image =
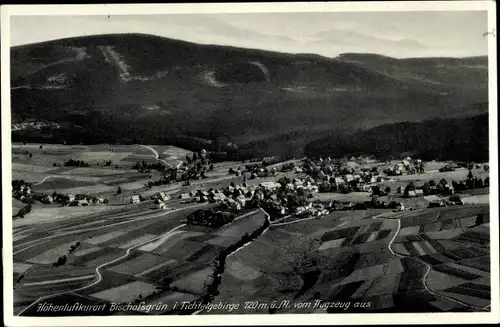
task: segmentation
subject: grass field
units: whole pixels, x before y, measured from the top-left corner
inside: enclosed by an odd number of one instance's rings
[[[25,273],[25,279],[16,285],[16,312],[41,296],[58,292],[69,292],[98,280],[97,266],[102,277],[96,284],[70,295],[76,297],[83,295],[87,301],[134,301],[140,297],[153,303],[195,300],[204,294],[211,283],[219,254],[263,226],[266,221],[265,213],[258,211],[221,228],[184,225],[186,216],[196,210],[214,206],[184,203],[175,199],[166,202],[171,210],[155,210],[151,200],[128,206],[130,195],[139,194],[146,197],[160,191],[166,191],[173,195],[198,189],[223,188],[232,182],[241,183],[242,177],[227,176],[228,169],[245,165],[233,162],[216,164],[212,179],[193,181],[190,186],[171,184],[146,190],[143,184],[160,177],[158,173],[142,174],[130,168],[138,161],[156,162],[154,151],[140,146],[120,146],[98,145],[87,146],[35,145],[17,146],[13,147],[13,176],[31,182],[44,182],[34,186],[35,191],[98,195],[108,198],[109,204],[84,207],[64,207],[34,203],[32,212],[22,219],[15,219],[13,236],[15,277]],[[429,163],[425,174],[399,177],[394,182],[379,184],[391,187],[391,195],[379,199],[401,201],[420,210],[403,212],[390,212],[378,209],[346,211],[335,211],[318,219],[290,222],[272,226],[261,235],[226,258],[219,288],[214,300],[235,303],[251,300],[269,303],[283,299],[304,303],[317,299],[325,301],[372,301],[372,308],[351,308],[349,312],[383,312],[387,310],[410,312],[477,310],[473,303],[488,303],[490,270],[489,249],[489,214],[480,227],[474,225],[478,213],[489,213],[489,188],[470,190],[461,195],[467,205],[428,209],[426,198],[402,199],[395,193],[397,185],[404,186],[410,181],[421,183],[430,179],[464,180],[467,170],[439,174],[430,168],[440,168],[445,163]],[[370,200],[370,193],[354,192],[349,194],[329,193],[315,194],[315,199],[359,202]],[[160,158],[175,164],[190,152],[173,147],[152,145]],[[91,167],[53,167],[54,162],[61,163],[70,158],[92,163]],[[292,175],[279,173],[276,177],[260,178],[247,181],[250,186]],[[279,313],[317,312],[315,308],[289,308]],[[68,257],[66,264],[56,269],[50,265],[65,253]],[[77,242],[81,243],[74,253],[68,253],[68,248]],[[266,309],[249,312],[241,308],[237,313],[267,313]],[[107,160],[114,162],[110,167],[97,166]],[[13,201],[14,211],[24,205],[18,201]],[[323,312],[346,312],[339,309],[319,310]],[[486,176],[479,170],[472,170],[476,176]],[[450,299],[458,299],[466,304],[457,305]],[[123,193],[116,194],[119,186]]]
[[[482,235],[489,235],[488,227],[476,227],[469,231],[463,228],[453,234],[448,234],[449,241],[443,242],[439,233],[447,235],[447,231],[457,229],[449,220],[463,223],[472,221],[468,218],[489,208],[484,206],[431,209],[396,214],[390,219],[363,219],[352,217],[357,212],[335,213],[336,217],[312,220],[272,228],[250,245],[229,258],[217,301],[240,301],[245,298],[265,302],[281,299],[306,302],[309,298],[327,301],[373,301],[372,309],[359,309],[348,312],[374,312],[386,310],[403,310],[407,312],[426,310],[440,311],[469,309],[467,305],[475,306],[473,300],[479,298],[478,303],[486,303],[484,299],[490,293],[486,286],[468,286],[463,283],[485,284],[489,249],[482,243],[465,243],[459,240],[467,235],[476,240],[483,236],[474,236],[475,230],[480,228]],[[312,308],[290,308],[282,313],[298,313],[313,312]],[[443,292],[444,299],[435,296],[424,287],[424,278],[427,287],[434,292]],[[447,299],[463,299],[466,305],[453,306],[453,301]],[[430,273],[426,274],[426,265],[433,267]],[[397,218],[401,220],[402,229],[398,230]],[[405,301],[388,300],[402,297],[406,297]],[[426,235],[431,235],[438,240],[430,240]],[[238,313],[251,313],[241,309]],[[438,228],[428,228],[438,223]],[[447,259],[439,262],[439,256]],[[267,253],[264,258],[258,253]],[[481,288],[481,292],[470,290]]]

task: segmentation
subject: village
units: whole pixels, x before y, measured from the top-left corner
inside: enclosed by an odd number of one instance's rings
[[[463,180],[449,182],[444,178],[437,180],[429,180],[418,183],[411,182],[401,184],[396,176],[409,176],[424,173],[424,161],[417,159],[406,158],[380,173],[377,166],[364,167],[354,161],[342,162],[328,158],[315,160],[305,159],[298,165],[282,165],[279,172],[284,176],[276,178],[276,181],[269,181],[251,185],[247,183],[246,175],[250,175],[250,180],[261,177],[278,176],[278,170],[276,166],[271,169],[252,164],[250,169],[243,172],[231,171],[237,175],[242,175],[244,181],[240,184],[233,183],[222,189],[201,190],[180,194],[179,198],[188,201],[201,203],[208,202],[221,204],[220,209],[229,209],[235,212],[248,208],[260,207],[270,214],[272,220],[279,221],[323,216],[335,210],[354,210],[381,209],[397,211],[413,210],[422,207],[422,203],[427,203],[428,207],[463,205],[459,193],[468,189],[484,188],[489,186],[489,176],[483,179],[473,176],[472,170],[463,169]],[[341,194],[346,195],[343,200],[326,199],[323,195]],[[371,199],[362,201],[356,200],[362,192]],[[157,202],[159,207],[163,207],[162,197],[158,195]],[[391,184],[400,184],[392,194]],[[425,201],[411,201],[418,198],[425,199]],[[349,200],[349,193],[356,195]],[[488,166],[484,165],[484,170],[488,171]],[[448,170],[451,165],[447,163]],[[474,166],[477,170],[480,166]]]
[[[151,181],[144,185],[144,190],[159,189],[156,193],[147,192],[143,194],[136,192],[125,201],[130,205],[148,201],[157,210],[169,209],[169,202],[184,203],[209,203],[217,205],[218,210],[236,213],[251,209],[261,208],[268,212],[272,221],[287,221],[328,215],[331,211],[376,209],[398,211],[412,210],[425,207],[439,207],[463,204],[460,194],[466,190],[489,187],[489,177],[480,178],[490,170],[488,166],[469,163],[444,163],[434,170],[435,179],[425,179],[426,166],[433,164],[408,157],[398,161],[382,162],[366,156],[337,159],[327,158],[289,160],[281,163],[275,158],[267,158],[235,164],[228,168],[226,177],[230,183],[224,187],[213,186],[205,174],[212,171],[218,165],[210,160],[210,154],[204,150],[190,154],[176,167],[167,167],[160,163],[156,164],[136,163],[132,168],[148,175],[153,168],[163,174],[159,180]],[[29,205],[21,209],[15,217],[22,217],[31,211],[31,204],[34,200],[46,205],[73,206],[106,205],[110,202],[103,195],[77,194],[61,194],[54,190],[52,194],[32,192],[30,183],[20,180],[13,180],[13,198]],[[204,188],[201,183],[187,192],[174,193],[160,190],[165,185],[180,185],[180,190],[189,188],[192,181],[206,181]],[[458,178],[445,179],[445,174],[453,171]],[[123,193],[119,185],[115,194]]]

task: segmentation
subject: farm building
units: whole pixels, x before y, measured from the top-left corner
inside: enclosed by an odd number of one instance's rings
[[[100,197],[96,198],[92,198],[92,203],[96,204],[100,204],[104,203],[104,199]]]
[[[198,195],[201,196],[208,197],[210,194],[208,191],[200,191],[202,190],[198,191]],[[216,191],[212,191],[211,194],[216,194],[215,193],[218,191],[214,190]]]
[[[349,174],[345,175],[345,180],[348,182],[350,182],[354,180],[354,176],[352,174]]]
[[[76,204],[79,206],[88,206],[89,204],[88,200],[85,197],[84,199],[76,200]]]
[[[190,198],[190,195],[187,193],[183,193],[179,195],[179,199],[186,199]]]
[[[155,204],[155,208],[157,209],[164,210],[166,209],[166,205],[165,204],[162,200],[158,199],[156,199],[154,203]]]
[[[264,182],[260,184],[260,186],[266,189],[268,189],[270,190],[279,188],[281,185],[279,183],[273,182]]]
[[[77,194],[75,197],[75,201],[77,201],[87,199],[87,195],[85,194]]]
[[[426,201],[433,202],[439,202],[443,200],[439,197],[435,195],[427,195],[429,196],[424,196],[424,198]]]
[[[423,190],[421,189],[417,189],[415,190],[416,196],[423,196],[424,194]]]
[[[41,200],[41,202],[45,204],[49,204],[53,203],[54,200],[52,196],[48,195],[45,195]]]
[[[365,192],[372,192],[372,187],[377,186],[374,184],[365,184],[361,186],[361,190]]]
[[[335,183],[337,186],[343,184],[345,184],[345,182],[342,178],[338,177],[335,177]]]
[[[130,202],[131,204],[140,203],[140,199],[138,195],[134,195],[130,198]]]
[[[166,201],[170,199],[170,196],[164,192],[159,192],[156,194],[156,198],[162,201]]]
[[[294,186],[296,189],[303,188],[304,188],[304,183],[300,181],[296,181],[294,184]]]
[[[230,210],[240,211],[242,209],[242,205],[238,202],[231,202],[230,208],[232,209]]]
[[[408,197],[417,197],[417,193],[413,190],[409,191],[408,192],[407,198]]]
[[[75,195],[71,194],[69,194],[67,195],[68,199],[68,202],[72,202],[75,201]]]
[[[241,195],[236,198],[236,202],[240,204],[241,206],[245,206],[246,202],[246,199],[244,195]]]

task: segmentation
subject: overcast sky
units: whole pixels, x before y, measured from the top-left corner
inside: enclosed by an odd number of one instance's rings
[[[120,33],[145,33],[200,43],[238,46],[294,53],[315,53],[330,57],[349,52],[368,53],[376,53],[399,58],[439,56],[460,57],[482,55],[487,55],[487,38],[481,35],[487,31],[487,11],[457,11],[437,12],[332,12],[310,13],[228,14],[194,14],[118,16],[41,16],[11,16],[11,42],[12,46],[68,37],[97,34]]]

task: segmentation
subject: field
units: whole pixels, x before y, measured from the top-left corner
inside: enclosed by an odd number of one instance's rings
[[[241,303],[248,299],[265,303],[275,301],[288,300],[292,303],[322,301],[372,302],[371,308],[349,308],[347,312],[398,312],[482,310],[489,302],[489,228],[485,225],[472,228],[476,214],[489,212],[488,206],[466,206],[435,209],[375,216],[349,213],[343,218],[340,213],[322,218],[271,228],[257,240],[229,258],[220,289],[220,295],[214,300]],[[314,307],[293,307],[281,309],[281,313],[296,313],[317,312]],[[254,310],[240,308],[239,313],[268,313],[267,307]],[[342,309],[330,308],[322,312],[346,312]]]
[[[139,297],[152,301],[167,300],[167,294],[178,294],[170,299],[196,299],[205,293],[214,271],[214,263],[220,252],[240,241],[239,236],[252,233],[263,225],[266,220],[264,214],[258,210],[237,220],[220,230],[203,227],[185,225],[183,221],[186,215],[198,209],[210,207],[210,205],[200,205],[180,206],[175,211],[160,211],[148,209],[148,204],[141,204],[137,206],[127,206],[100,213],[88,213],[76,220],[57,218],[37,221],[30,224],[31,232],[27,237],[14,242],[14,257],[16,264],[16,278],[24,277],[16,286],[16,296],[15,307],[18,312],[43,295],[53,295],[52,301],[57,301],[71,292],[99,302],[133,301]],[[223,245],[214,245],[210,241],[220,237],[220,233],[228,234],[230,242]],[[67,255],[67,262],[60,267],[55,268],[50,265],[63,255]],[[69,248],[78,242],[79,246],[72,254],[68,252]],[[24,225],[15,227],[15,233],[23,232]],[[97,279],[97,270],[102,278]],[[25,314],[31,315],[30,308]]]
[[[175,301],[201,301],[209,293],[214,296],[213,302],[243,303],[250,300],[265,303],[284,300],[307,304],[278,309],[279,313],[332,312],[388,312],[483,311],[490,302],[489,217],[489,188],[468,190],[461,194],[465,206],[426,209],[432,199],[424,197],[407,199],[396,193],[396,188],[414,180],[418,185],[429,179],[464,180],[467,170],[444,173],[435,172],[445,163],[429,163],[424,174],[396,177],[391,182],[379,183],[382,188],[391,187],[390,195],[379,198],[384,201],[401,201],[417,210],[402,212],[374,209],[333,212],[318,219],[310,217],[296,221],[285,220],[267,227],[267,214],[259,209],[218,229],[186,225],[186,216],[196,210],[210,208],[212,204],[185,203],[176,197],[180,193],[226,187],[232,182],[241,184],[244,178],[228,175],[228,170],[244,165],[236,162],[217,163],[207,179],[192,181],[188,187],[178,183],[145,189],[146,182],[160,178],[160,173],[139,173],[131,168],[138,161],[156,162],[160,160],[176,166],[190,152],[170,146],[111,146],[107,145],[77,146],[18,144],[13,147],[13,177],[33,182],[33,192],[85,194],[109,199],[109,204],[71,207],[35,202],[29,214],[13,221],[15,312],[25,315],[35,314],[33,304],[43,296],[50,296],[53,302],[84,299],[92,303],[106,303],[118,301],[145,301],[149,303],[168,303],[171,307],[149,313],[179,313],[171,308]],[[347,193],[317,193],[313,199],[360,202],[371,200],[368,192]],[[146,198],[162,190],[173,196],[166,203],[168,210],[156,210],[151,200],[129,205],[130,196],[139,194]],[[330,308],[306,305],[316,300],[326,301],[370,303],[370,307]],[[284,176],[292,178],[298,174],[279,172],[277,176],[247,180],[248,185],[277,180]],[[66,167],[56,166],[70,159],[88,161],[92,167]],[[233,313],[269,313],[269,308],[246,309],[242,306]],[[475,225],[478,213],[487,215],[482,223]],[[24,204],[14,199],[13,210],[18,211]],[[472,174],[482,177],[487,173],[474,169]],[[248,236],[259,231],[258,237],[248,242]],[[67,259],[58,266],[54,266],[63,255]],[[108,160],[113,161],[109,167],[103,164]],[[221,254],[228,255],[219,262]],[[116,194],[119,186],[123,193]]]

